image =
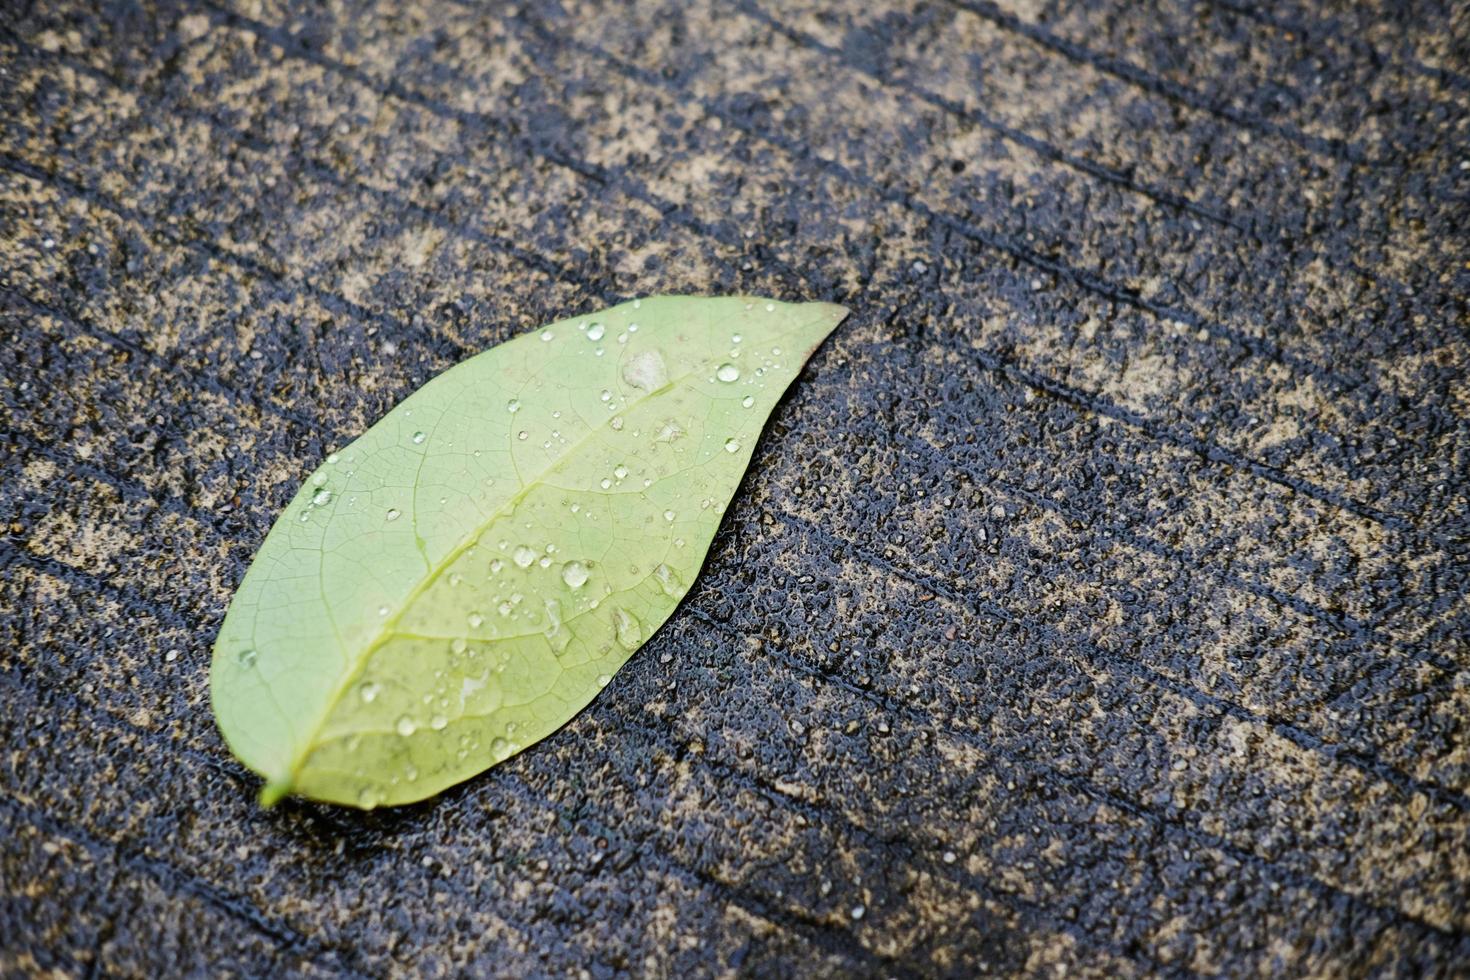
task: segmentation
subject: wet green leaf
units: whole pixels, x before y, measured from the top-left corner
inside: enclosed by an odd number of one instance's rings
[[[311,474],[269,533],[228,611],[212,657],[211,694],[218,724],[234,754],[268,781],[261,797],[269,804],[286,793],[364,807],[418,801],[479,772],[551,734],[584,707],[671,613],[694,579],[768,414],[812,351],[846,314],[840,306],[661,296],[552,324],[477,355],[429,382]]]

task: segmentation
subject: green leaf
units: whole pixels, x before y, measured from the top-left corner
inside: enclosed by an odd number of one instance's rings
[[[847,313],[829,304],[786,304],[751,298],[655,297],[553,324],[474,356],[432,380],[311,474],[269,533],[230,606],[213,652],[211,697],[218,724],[233,753],[267,780],[261,799],[268,805],[287,793],[366,808],[421,800],[488,768],[554,732],[585,706],[672,612],[693,581],[768,415],[813,350]]]

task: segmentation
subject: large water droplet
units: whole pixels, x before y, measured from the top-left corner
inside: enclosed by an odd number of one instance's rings
[[[426,434],[421,431],[416,431],[411,437],[413,444],[422,444],[426,438]]]
[[[673,522],[676,518],[676,513],[672,510],[665,510],[663,513],[664,519],[669,522]]]
[[[482,614],[478,612],[470,612],[466,617],[468,625],[473,629],[477,629],[484,624],[484,618]]]
[[[741,447],[738,441],[733,438],[728,438],[724,444],[724,449],[728,452],[733,454],[739,451]]]
[[[635,354],[622,367],[622,377],[628,384],[646,391],[657,391],[666,385],[668,380],[667,367],[661,354],[656,349]]]
[[[452,653],[457,656],[462,655],[466,652],[468,644],[465,638],[456,638],[451,641],[450,648]]]
[[[400,516],[401,512],[396,508],[390,508],[386,514],[386,519],[389,521],[396,521]]]
[[[543,632],[553,650],[558,655],[565,652],[571,641],[570,629],[564,628],[560,601],[556,599],[549,599],[544,602],[547,619],[547,626]]]
[[[521,403],[519,399],[515,399],[513,398],[507,402],[507,411],[513,414],[519,411],[521,407]]]
[[[654,575],[663,592],[668,596],[675,597],[682,594],[683,588],[683,582],[678,573],[666,564],[660,563],[654,570]]]
[[[331,500],[332,492],[325,488],[316,490],[311,499],[312,504],[319,506],[323,506]]]
[[[640,621],[630,613],[623,609],[619,609],[614,612],[614,622],[616,637],[620,645],[630,651],[635,650],[643,638],[642,627]]]
[[[615,478],[620,481],[627,477],[629,470],[625,465],[619,464],[614,469],[613,473]]]
[[[601,323],[593,323],[588,328],[586,334],[588,339],[595,342],[601,340],[605,334],[605,326]]]
[[[367,681],[360,685],[359,690],[359,696],[364,703],[371,703],[376,700],[380,692],[380,685],[375,682]]]
[[[528,546],[524,545],[520,545],[515,550],[513,554],[513,559],[516,565],[522,569],[527,569],[533,564],[538,556],[537,552]]]
[[[741,403],[743,408],[750,408],[753,406],[754,400],[753,396],[748,395],[743,398]]]
[[[577,589],[583,586],[589,579],[590,573],[587,567],[581,562],[573,560],[565,563],[562,569],[562,579],[569,588]]]
[[[739,379],[740,375],[739,369],[734,364],[726,363],[719,366],[716,372],[716,378],[720,381],[726,383],[731,383]]]
[[[401,736],[406,738],[411,736],[416,732],[418,727],[416,721],[408,715],[403,715],[397,721],[395,727],[396,732]]]
[[[436,713],[430,717],[430,728],[436,731],[441,731],[448,725],[448,720],[446,716]]]
[[[610,422],[611,428],[615,431],[621,431],[625,424],[622,416],[615,416]]]

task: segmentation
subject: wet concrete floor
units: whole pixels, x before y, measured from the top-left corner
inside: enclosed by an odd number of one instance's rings
[[[0,54],[0,975],[840,976],[1465,975],[1470,967],[1470,19],[1463,4],[1111,0],[747,0],[85,3],[3,4]],[[214,729],[206,695],[210,643],[249,558],[306,471],[407,393],[463,357],[549,320],[660,292],[749,292],[853,307],[779,409],[690,599],[587,711],[551,740],[428,804],[372,815],[293,802],[267,812]]]

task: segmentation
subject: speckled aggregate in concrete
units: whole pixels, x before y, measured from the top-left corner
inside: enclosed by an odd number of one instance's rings
[[[4,5],[0,49],[0,975],[502,976],[1465,975],[1470,959],[1470,16],[1463,3],[1015,0],[281,3],[264,0],[128,3]],[[855,313],[817,355],[775,416],[699,583],[681,610],[585,713],[548,742],[427,805],[370,814],[292,803],[265,812],[213,727],[206,696],[208,650],[235,583],[304,472],[419,384],[465,356],[545,321],[645,293],[738,291],[848,303]]]

